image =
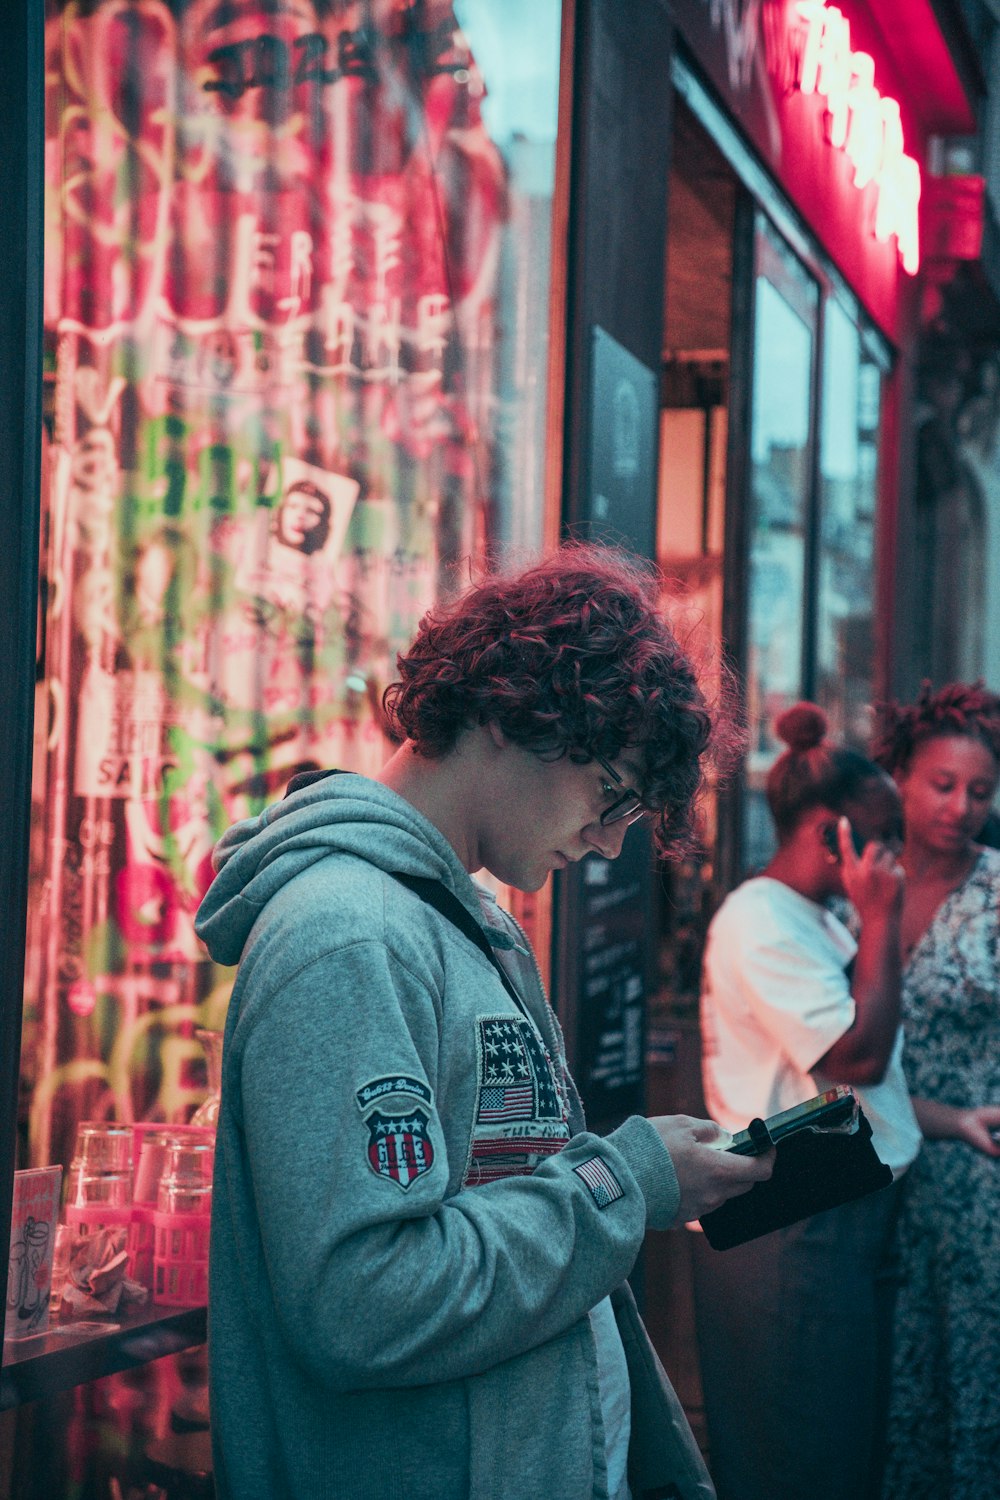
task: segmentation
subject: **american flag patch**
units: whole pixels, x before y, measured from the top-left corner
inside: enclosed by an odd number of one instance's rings
[[[573,1169],[585,1184],[600,1209],[604,1209],[616,1200],[624,1197],[624,1191],[617,1179],[602,1158],[595,1155]]]
[[[558,1095],[551,1066],[540,1039],[532,1026],[525,1018],[514,1016],[495,1016],[479,1019],[479,1099],[476,1121],[493,1124],[535,1119],[562,1120],[562,1102]]]
[[[534,1113],[534,1099],[531,1084],[525,1085],[505,1085],[485,1086],[481,1089],[478,1116],[479,1121],[503,1121],[532,1118]]]
[[[470,1153],[464,1181],[466,1186],[481,1185],[509,1177],[531,1175],[545,1158],[562,1150],[569,1138],[564,1099],[543,1041],[531,1022],[524,1016],[505,1014],[478,1017],[478,1092]]]

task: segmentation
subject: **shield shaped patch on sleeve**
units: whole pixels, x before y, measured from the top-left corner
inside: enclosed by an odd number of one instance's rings
[[[417,1108],[405,1115],[388,1116],[376,1110],[367,1116],[369,1135],[367,1151],[369,1165],[376,1175],[392,1181],[405,1191],[416,1179],[430,1170],[434,1159],[433,1148],[427,1133],[429,1115],[421,1109]]]

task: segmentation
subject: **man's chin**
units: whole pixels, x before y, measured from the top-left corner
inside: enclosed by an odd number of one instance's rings
[[[515,873],[505,876],[498,872],[493,872],[499,881],[525,894],[533,894],[542,888],[545,884],[550,872],[549,868],[542,871]]]
[[[495,879],[502,884],[527,894],[533,894],[542,888],[548,879],[553,867],[547,863],[544,867],[535,867],[531,869],[514,869],[494,868],[487,865],[482,866]]]

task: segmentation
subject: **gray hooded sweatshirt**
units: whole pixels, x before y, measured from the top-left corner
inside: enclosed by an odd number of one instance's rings
[[[632,1407],[629,1480],[635,1495],[711,1497],[713,1491],[624,1284],[648,1228],[669,1225],[680,1201],[673,1165],[652,1124],[635,1116],[605,1139],[587,1132],[565,1062],[561,1036],[521,929],[472,882],[444,837],[403,798],[364,777],[344,774],[313,784],[229,831],[216,849],[216,878],[200,909],[196,928],[218,963],[239,965],[227,1021],[214,1187],[209,1306],[210,1376],[216,1487],[225,1500],[606,1500],[605,1446],[590,1309],[612,1291],[629,1367]],[[441,881],[480,924],[519,994],[516,1004],[489,960],[455,925],[393,876],[398,872]]]

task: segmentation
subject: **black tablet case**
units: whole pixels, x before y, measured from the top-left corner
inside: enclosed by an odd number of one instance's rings
[[[850,1134],[807,1125],[778,1141],[772,1178],[756,1184],[749,1192],[731,1199],[699,1220],[710,1245],[719,1250],[731,1248],[811,1215],[867,1195],[892,1183],[892,1170],[880,1160],[873,1146],[871,1126],[858,1106],[857,1128]],[[754,1120],[750,1132],[763,1123]]]

